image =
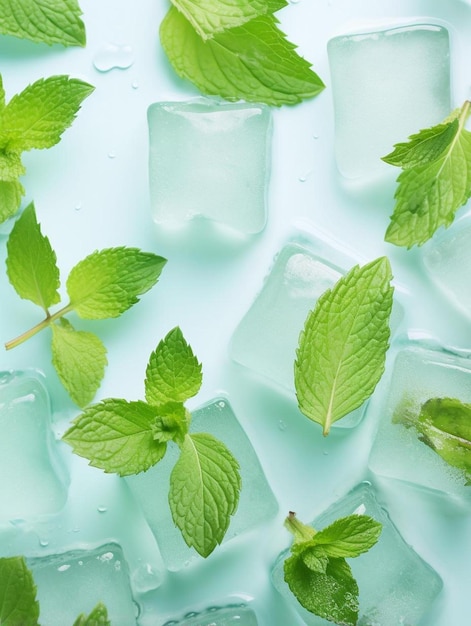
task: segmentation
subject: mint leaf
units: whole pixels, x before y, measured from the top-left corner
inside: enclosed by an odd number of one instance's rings
[[[151,354],[146,371],[145,388],[146,399],[149,404],[158,405],[170,402],[184,402],[191,397],[197,394],[202,384],[202,378],[201,365],[193,353],[191,347],[187,344],[179,327],[176,327],[169,332],[164,339],[160,341],[155,351]]]
[[[83,331],[77,331],[65,318],[61,318],[58,322],[51,325],[52,331],[52,362],[63,385],[68,392],[72,400],[80,407],[86,406],[94,397],[102,381],[107,363],[106,348],[98,337],[94,333]]]
[[[27,566],[24,557],[13,557],[9,558],[0,558],[0,624],[3,626],[37,626],[39,615],[39,605],[36,599],[36,587],[31,573]]]
[[[417,153],[417,145],[421,136],[429,140],[428,146],[431,151],[430,157],[419,150],[419,164],[409,166],[401,172],[397,180],[398,186],[395,194],[396,202],[391,220],[386,233],[385,240],[393,244],[409,248],[415,245],[421,245],[431,238],[439,226],[448,226],[453,220],[456,212],[471,196],[471,133],[464,128],[471,109],[471,102],[466,101],[459,114],[459,118],[444,125],[439,125],[439,129],[427,129],[412,138],[412,164]],[[446,127],[440,134],[440,129]],[[432,134],[435,138],[430,140]]]
[[[19,154],[14,152],[10,153],[4,152],[0,152],[0,181],[16,181],[18,177],[22,176],[26,171],[21,161],[21,158]]]
[[[238,463],[226,447],[211,435],[204,433],[199,433],[186,436],[181,448],[181,454],[171,473],[170,482],[169,503],[174,523],[179,527],[188,546],[193,546],[201,556],[207,557],[223,539],[230,522],[230,516],[234,514],[238,504],[241,482]]]
[[[311,70],[311,64],[296,54],[295,47],[277,27],[277,20],[271,15],[263,15],[234,28],[215,34],[211,39],[203,40],[184,16],[172,6],[160,26],[160,37],[162,45],[171,63],[178,75],[191,81],[205,94],[217,95],[230,100],[244,99],[248,101],[263,102],[270,105],[294,104],[318,94],[324,87],[323,81]]]
[[[73,421],[73,425],[62,438],[72,447],[74,452],[80,456],[87,458],[92,466],[100,468],[109,474],[114,472],[122,476],[139,473],[148,469],[162,459],[166,451],[166,444],[154,440],[152,426],[155,416],[155,410],[142,401],[129,402],[118,399],[107,399],[89,407]]]
[[[43,42],[50,45],[58,43],[67,46],[85,46],[85,27],[80,17],[82,13],[76,0],[0,0],[0,33],[30,40],[36,42]]]
[[[112,317],[117,317],[139,301],[137,296],[147,292],[157,281],[167,260],[152,253],[142,252],[136,248],[116,247],[94,252],[76,265],[71,271],[67,280],[67,289],[70,299],[70,305],[80,317],[88,319],[104,319]]]
[[[316,533],[312,541],[316,546],[321,546],[324,554],[330,557],[340,557],[344,558],[349,557],[356,557],[369,550],[376,544],[381,533],[382,525],[378,522],[370,517],[363,515],[350,515],[350,516],[339,519],[324,529]]]
[[[94,87],[80,80],[64,75],[59,75],[39,80],[28,86],[19,94],[15,95],[5,107],[0,117],[0,148],[7,152],[21,152],[33,149],[42,149],[51,147],[59,142],[62,134],[72,123],[84,99],[94,91]]]
[[[94,608],[91,613],[87,616],[83,614],[78,617],[73,626],[111,626],[111,623],[108,618],[108,613],[106,607],[102,603],[98,603]]]
[[[0,180],[0,223],[4,222],[16,213],[21,202],[21,199],[24,194],[24,189],[20,182],[16,180]]]
[[[47,312],[50,306],[60,301],[58,290],[60,285],[59,270],[56,264],[56,256],[47,237],[42,235],[40,227],[37,221],[34,205],[31,203],[16,222],[10,234],[7,244],[8,255],[6,260],[7,272],[10,282],[20,297],[31,301],[41,307]]]
[[[3,79],[1,75],[0,76],[0,116],[3,111],[5,107],[6,103],[6,96],[3,84]]]
[[[305,563],[300,555],[293,555],[284,562],[284,577],[290,589],[300,604],[307,610],[316,615],[340,625],[353,626],[357,625],[359,607],[358,602],[358,587],[349,566],[344,559],[329,559],[324,573],[312,570]]]
[[[172,0],[173,5],[183,14],[197,32],[199,36],[205,39],[212,37],[216,33],[238,26],[257,17],[274,11],[286,5],[286,3],[274,9],[272,7],[273,3],[268,0],[201,0],[197,4],[192,0]]]
[[[154,421],[151,425],[154,441],[165,443],[172,440],[180,444],[183,440],[188,431],[189,423],[191,417],[182,403],[174,402],[170,402],[155,408],[156,415]]]
[[[295,387],[300,410],[308,417],[323,426],[324,436],[329,433],[331,425],[361,405],[372,393],[384,370],[385,359],[390,334],[389,321],[392,305],[391,269],[387,257],[382,257],[362,267],[356,266],[320,297],[313,311],[308,314],[304,328],[300,335],[295,364]]]

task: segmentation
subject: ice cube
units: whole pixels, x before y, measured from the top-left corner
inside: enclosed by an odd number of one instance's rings
[[[266,220],[266,198],[270,167],[270,152],[272,121],[270,109],[265,105],[237,103],[233,104],[201,99],[188,102],[159,102],[151,105],[148,110],[150,141],[149,177],[153,218],[158,223],[178,224],[199,215],[217,221],[245,234],[258,233],[264,228]]]
[[[422,262],[431,280],[447,297],[450,302],[469,318],[471,314],[471,288],[469,277],[471,270],[471,218],[467,217],[453,225],[450,229],[440,232],[422,249]]]
[[[450,112],[450,56],[448,31],[440,25],[416,24],[375,32],[337,36],[327,43],[334,103],[335,123],[335,150],[338,169],[347,178],[364,177],[388,168],[379,158],[391,152],[395,143],[404,141],[412,134],[442,121]]]
[[[232,605],[225,607],[212,607],[203,612],[198,613],[194,612],[188,614],[182,619],[177,621],[173,620],[166,622],[164,626],[257,626],[258,622],[255,613],[248,607],[244,605]]]
[[[362,626],[416,626],[442,588],[442,581],[438,574],[404,541],[385,510],[378,501],[375,491],[371,484],[364,482],[356,487],[343,498],[331,506],[312,523],[313,527],[320,530],[339,518],[357,513],[370,516],[382,523],[382,531],[377,544],[367,552],[355,558],[347,559],[359,588],[360,609],[359,622]],[[275,587],[291,606],[293,606],[308,626],[330,626],[330,622],[309,612],[301,606],[284,581],[283,563],[288,554],[287,550],[279,556],[272,571],[272,581]]]
[[[430,399],[443,398],[458,399],[465,403],[471,403],[471,359],[443,350],[429,348],[426,344],[418,342],[401,349],[396,356],[389,386],[381,412],[381,417],[377,434],[372,449],[369,461],[370,470],[379,475],[419,485],[431,489],[441,491],[459,498],[471,496],[471,487],[466,486],[466,477],[463,471],[447,463],[434,449],[419,438],[421,435],[414,425],[420,414],[424,403]]]
[[[278,510],[278,506],[253,447],[234,414],[227,399],[217,398],[192,413],[191,431],[210,433],[222,441],[229,449],[240,464],[242,484],[238,509],[232,518],[224,542],[274,517]],[[126,481],[136,499],[140,504],[146,519],[156,539],[164,561],[169,570],[177,571],[187,565],[198,556],[194,550],[188,548],[172,519],[168,503],[169,477],[179,453],[177,447],[173,444],[168,446],[164,459],[145,473],[126,477]]]
[[[128,567],[120,546],[114,543],[109,543],[90,550],[76,550],[39,558],[28,558],[27,562],[32,571],[37,588],[37,595],[40,606],[40,622],[49,626],[63,626],[72,624],[81,613],[89,614],[100,601],[106,606],[110,622],[115,626],[130,626],[136,624],[138,609],[133,599],[130,585]]]
[[[0,520],[5,521],[19,519],[32,519],[38,516],[55,513],[63,507],[67,499],[68,477],[62,462],[51,427],[51,413],[48,393],[38,374],[32,372],[0,372],[0,426],[2,434],[0,438],[0,498],[1,504]]]

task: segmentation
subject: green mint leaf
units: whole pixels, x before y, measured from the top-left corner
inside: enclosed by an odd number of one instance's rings
[[[305,564],[311,571],[325,574],[326,572],[329,561],[329,555],[328,557],[322,548],[316,545],[309,547],[306,545],[297,544],[296,549],[293,545],[292,552],[293,555],[299,554]]]
[[[85,46],[86,41],[84,24],[80,18],[82,12],[76,0],[0,0],[0,33],[47,44],[62,44],[66,46]]]
[[[0,76],[0,115],[1,115],[5,107],[6,103],[6,96],[3,84],[3,79],[1,75]]]
[[[350,515],[350,516],[339,519],[316,534],[313,539],[313,543],[321,547],[324,554],[330,557],[353,558],[371,549],[377,542],[381,533],[382,525],[378,522],[370,517],[363,515]]]
[[[343,558],[329,559],[324,573],[315,571],[307,566],[300,554],[295,554],[285,560],[284,567],[284,577],[291,591],[302,606],[312,613],[340,625],[349,626],[356,626],[358,618],[359,607],[358,602],[358,587],[349,566]]]
[[[142,252],[135,248],[117,247],[94,252],[76,265],[71,271],[67,280],[67,291],[70,298],[70,305],[82,319],[102,319],[117,317],[139,301],[137,296],[145,293],[156,283],[167,260],[152,253]]]
[[[180,328],[176,327],[169,332],[164,339],[160,341],[155,351],[151,354],[146,371],[145,388],[146,401],[153,405],[158,405],[170,402],[184,402],[191,397],[197,394],[202,384],[202,377],[201,366],[190,347],[184,338]]]
[[[20,205],[22,196],[24,195],[24,189],[20,182],[16,180],[8,181],[0,180],[0,223],[4,222],[16,213]]]
[[[56,264],[56,256],[47,237],[42,235],[40,227],[37,221],[34,205],[31,203],[24,211],[15,224],[8,238],[7,247],[8,256],[6,261],[8,278],[13,287],[21,298],[30,300],[47,311],[50,306],[60,301],[58,290],[60,285],[59,270]]]
[[[178,443],[182,443],[187,433],[191,416],[182,403],[174,402],[170,402],[155,408],[156,415],[154,421],[151,425],[154,440],[158,442],[165,443],[172,440]]]
[[[385,240],[396,245],[409,248],[415,245],[421,245],[431,238],[440,226],[449,226],[453,220],[456,212],[471,196],[471,133],[464,128],[471,110],[471,102],[466,101],[461,110],[458,119],[449,124],[450,129],[446,135],[442,133],[441,139],[432,141],[432,148],[440,147],[439,154],[435,160],[427,160],[422,152],[421,163],[403,170],[397,179],[398,185],[395,195],[396,202],[391,220],[386,233]],[[422,131],[428,138],[433,130]],[[458,126],[456,132],[451,132],[456,122]],[[414,143],[418,141],[419,134],[415,136]]]
[[[12,153],[0,152],[0,181],[15,181],[24,174],[26,170],[21,161],[21,158],[19,154],[14,152]]]
[[[3,626],[38,626],[39,606],[36,596],[36,585],[23,557],[14,557],[10,558],[0,558],[0,624]]]
[[[91,613],[87,616],[83,614],[78,617],[73,626],[111,626],[111,623],[108,618],[108,613],[106,608],[104,604],[100,603],[94,607]]]
[[[206,433],[199,433],[186,436],[181,448],[181,454],[171,473],[170,482],[169,502],[173,520],[181,531],[185,542],[202,556],[207,557],[223,539],[230,522],[230,518],[235,512],[238,504],[241,482],[238,463],[223,443]]]
[[[58,322],[51,324],[52,332],[52,361],[61,382],[74,402],[80,407],[84,407],[92,401],[102,381],[107,363],[106,348],[98,337],[90,332],[75,330],[70,322],[62,317]]]
[[[362,267],[356,266],[320,297],[313,311],[308,314],[304,329],[300,335],[295,364],[295,387],[300,410],[308,417],[323,426],[324,436],[329,433],[331,425],[358,407],[371,395],[383,372],[390,333],[389,321],[392,305],[393,288],[390,283],[392,277],[389,263],[386,257],[382,257]]]
[[[202,0],[197,3],[191,0],[172,0],[173,5],[183,14],[197,32],[202,39],[207,39],[220,32],[243,24],[257,17],[273,12],[272,5],[274,4],[268,0]]]
[[[147,470],[163,458],[166,451],[166,444],[154,440],[152,427],[155,417],[155,410],[147,404],[141,401],[128,402],[120,399],[107,399],[89,407],[75,419],[72,426],[65,434],[63,438],[79,456],[87,458],[92,466],[102,469],[108,473],[116,473],[122,476],[140,473]]]
[[[6,152],[20,152],[32,149],[39,149],[48,148],[58,143],[63,133],[73,122],[83,100],[93,92],[94,87],[80,80],[63,75],[59,75],[45,79],[41,79],[26,87],[21,93],[14,96],[3,110],[0,119],[0,147]]]
[[[294,46],[277,27],[277,20],[271,15],[264,15],[251,20],[240,26],[215,34],[212,39],[203,40],[184,16],[172,7],[162,22],[160,29],[161,43],[171,63],[178,75],[193,82],[204,94],[220,96],[227,99],[262,102],[271,105],[295,104],[303,100],[314,96],[324,89],[323,81],[311,70],[311,64],[296,54]]]

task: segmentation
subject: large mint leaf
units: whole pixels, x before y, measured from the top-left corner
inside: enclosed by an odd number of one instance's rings
[[[189,345],[184,338],[180,328],[176,327],[168,333],[164,339],[160,341],[155,351],[151,354],[146,371],[145,387],[146,399],[150,404],[158,405],[170,402],[184,402],[198,392],[202,383],[201,365],[198,361]]]
[[[68,320],[62,318],[57,322],[52,324],[52,362],[63,385],[68,392],[71,398],[78,406],[83,407],[92,401],[102,381],[107,363],[106,348],[98,337],[90,332],[75,330]]]
[[[152,253],[145,253],[135,248],[117,247],[94,252],[76,265],[71,271],[67,280],[67,291],[70,298],[71,306],[80,317],[88,319],[102,319],[117,317],[139,301],[138,296],[148,291],[157,281],[167,260]]]
[[[38,626],[39,610],[39,605],[36,599],[36,587],[31,573],[27,566],[24,557],[13,557],[9,558],[0,558],[0,624],[3,626]]]
[[[0,223],[2,223],[14,215],[20,206],[22,196],[24,195],[24,189],[20,182],[16,180],[0,180]]]
[[[40,227],[37,221],[34,205],[30,204],[16,222],[10,234],[7,244],[7,250],[8,254],[6,262],[8,276],[11,283],[20,297],[30,300],[47,311],[50,306],[59,302],[60,298],[58,291],[60,285],[59,270],[56,264],[56,256],[47,237],[42,235]]]
[[[0,33],[14,36],[36,42],[43,42],[47,44],[62,44],[66,46],[85,46],[85,26],[80,18],[82,12],[76,0],[0,0]]]
[[[74,452],[90,461],[90,465],[100,468],[109,473],[116,473],[122,476],[140,473],[147,470],[163,458],[166,450],[166,444],[154,440],[152,428],[155,413],[152,407],[141,401],[129,402],[117,399],[108,399],[89,407],[73,421],[73,425],[65,434],[63,438],[72,447]]]
[[[84,99],[93,92],[94,87],[78,79],[71,78],[65,75],[59,75],[39,80],[28,86],[19,94],[15,95],[5,107],[0,118],[0,148],[7,152],[20,152],[32,149],[39,149],[48,148],[58,143],[63,133],[72,123]]]
[[[229,525],[231,516],[236,510],[238,504],[241,482],[238,463],[223,443],[206,433],[199,433],[186,436],[181,448],[181,454],[171,473],[170,482],[169,502],[174,523],[180,528],[185,542],[202,556],[207,557],[223,539]]]
[[[263,102],[270,105],[296,104],[302,100],[317,95],[324,87],[323,81],[312,71],[310,63],[295,53],[295,47],[277,27],[277,20],[270,14],[253,19],[242,25],[222,32],[205,41],[196,32],[186,18],[172,7],[160,25],[160,36],[162,45],[177,74],[191,81],[205,94],[217,95],[230,100],[244,99],[248,101]]]
[[[309,312],[304,328],[300,336],[295,365],[295,387],[300,410],[308,417],[323,426],[324,435],[328,434],[332,424],[360,406],[372,393],[384,370],[385,358],[390,334],[389,321],[392,305],[391,269],[387,257],[382,257],[362,267],[356,266],[331,289],[325,292],[319,299],[313,311]]]

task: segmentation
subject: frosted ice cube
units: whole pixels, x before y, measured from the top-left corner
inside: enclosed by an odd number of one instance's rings
[[[366,626],[416,626],[442,588],[442,581],[438,575],[403,539],[389,517],[387,512],[378,501],[374,490],[370,483],[365,483],[359,485],[315,519],[312,525],[317,529],[322,529],[337,519],[356,513],[370,516],[379,521],[383,526],[379,541],[370,551],[348,561],[359,587],[360,609],[359,625]],[[283,563],[288,554],[287,550],[279,556],[272,571],[272,581],[276,589],[299,614],[307,626],[328,626],[332,623],[311,613],[300,605],[284,581],[283,570]]]
[[[177,621],[173,620],[166,622],[163,626],[257,626],[258,622],[255,613],[248,607],[244,605],[233,605],[225,607],[212,607],[203,612],[198,613],[194,612],[188,614],[182,619]]]
[[[461,220],[448,229],[435,236],[422,250],[422,262],[430,278],[441,291],[448,297],[449,301],[468,317],[471,317],[471,285],[469,279],[471,271],[471,218],[467,216],[466,220]]]
[[[270,152],[272,121],[270,109],[264,105],[232,104],[200,99],[188,102],[161,102],[151,105],[148,110],[150,142],[149,178],[153,218],[158,223],[179,223],[197,216],[202,216],[222,223],[246,234],[257,233],[264,228],[266,220],[266,198],[270,167]]]
[[[466,403],[471,403],[471,359],[448,352],[429,348],[418,343],[400,350],[396,356],[389,386],[381,412],[381,419],[369,460],[369,467],[375,474],[412,483],[460,497],[471,497],[471,487],[467,486],[464,472],[448,464],[429,446],[419,439],[419,435],[415,427],[407,427],[400,423],[393,423],[392,419],[406,414],[411,419],[418,418],[423,403],[432,398],[456,398]]]
[[[110,622],[115,626],[130,626],[136,624],[138,609],[133,599],[129,579],[128,567],[120,546],[114,543],[109,543],[90,550],[76,550],[45,557],[27,559],[28,566],[31,568],[37,588],[37,595],[40,606],[40,622],[49,626],[62,626],[72,624],[81,613],[88,614],[100,601],[106,606]]]
[[[68,479],[60,457],[51,427],[51,416],[48,392],[35,372],[0,372],[0,426],[1,430],[0,445],[0,499],[1,503],[0,520],[5,521],[19,519],[31,519],[38,516],[58,512],[64,505],[67,498]]]
[[[337,162],[340,172],[348,178],[362,177],[388,167],[379,158],[391,152],[394,144],[403,141],[421,129],[441,122],[450,112],[450,56],[448,31],[439,25],[418,24],[374,32],[338,36],[327,42],[333,92],[335,119],[335,149]]]
[[[191,431],[206,432],[213,434],[227,446],[240,464],[242,484],[238,509],[232,518],[224,542],[274,517],[278,510],[278,505],[267,481],[253,447],[234,414],[227,399],[220,398],[212,401],[192,413]],[[173,522],[168,503],[169,477],[179,453],[177,447],[173,444],[168,446],[164,459],[145,473],[124,478],[142,509],[145,517],[156,539],[164,561],[168,569],[175,571],[187,565],[198,556],[195,551],[188,547]]]

